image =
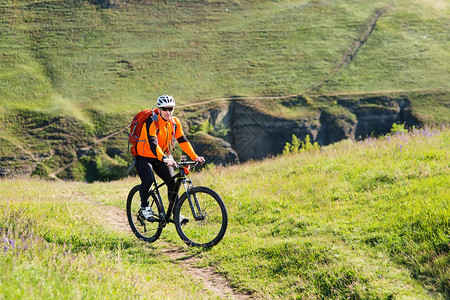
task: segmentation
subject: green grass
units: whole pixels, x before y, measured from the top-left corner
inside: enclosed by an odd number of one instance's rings
[[[0,100],[2,106],[62,111],[82,118],[86,109],[100,109],[112,112],[127,112],[152,105],[156,97],[163,93],[171,93],[182,103],[233,95],[256,96],[297,94],[321,81],[329,75],[355,41],[359,39],[378,10],[387,6],[391,1],[332,1],[328,2],[283,0],[278,2],[264,1],[132,1],[121,7],[105,10],[86,1],[4,1],[0,7],[1,57],[0,82],[2,86]],[[372,35],[349,66],[345,66],[330,82],[321,87],[321,92],[367,92],[379,90],[396,90],[448,88],[448,52],[444,46],[448,29],[448,5],[444,2],[397,0],[379,20]]]
[[[325,86],[321,90],[325,92],[346,92],[350,90],[359,91],[429,89],[448,88],[448,71],[450,67],[449,60],[445,59],[448,55],[445,44],[447,33],[449,29],[448,15],[450,8],[446,1],[424,1],[407,0],[403,1],[394,1],[393,5],[379,20],[369,40],[364,44],[351,64],[340,72]]]
[[[212,249],[211,264],[215,265],[235,283],[248,289],[283,297],[307,297],[408,298],[446,297],[428,293],[438,291],[448,294],[449,229],[448,162],[449,135],[448,129],[443,132],[418,131],[414,134],[392,136],[379,140],[369,139],[358,143],[347,141],[315,152],[277,158],[259,163],[254,163],[202,173],[199,177],[203,184],[211,186],[223,195],[230,210],[232,229],[224,242],[229,247]]]
[[[412,110],[416,113],[415,114],[422,122],[430,124],[446,124],[448,121],[448,117],[450,114],[450,107],[448,97],[445,92],[441,92],[437,92],[426,95],[414,94],[413,92],[410,96]]]
[[[168,262],[168,258],[158,254],[158,245],[146,245],[129,235],[119,232],[115,232],[107,220],[102,203],[90,195],[90,187],[85,184],[71,183],[59,183],[18,179],[11,181],[0,181],[0,187],[2,194],[0,225],[0,264],[2,271],[0,275],[0,294],[7,299],[12,298],[51,298],[72,299],[77,298],[104,299],[105,295],[112,299],[137,298],[163,298],[180,299],[202,290],[197,281],[182,274],[179,268]],[[111,193],[109,197],[118,200],[120,196]]]
[[[193,251],[201,257],[200,265],[214,267],[238,290],[254,293],[255,297],[313,299],[445,299],[449,297],[449,220],[449,149],[450,133],[448,127],[416,130],[407,134],[394,134],[379,139],[369,138],[361,142],[346,141],[316,150],[228,167],[215,167],[193,175],[194,183],[211,187],[221,194],[228,208],[230,223],[224,241],[209,251]],[[0,292],[8,298],[76,297],[101,298],[107,293],[112,298],[146,297],[179,299],[195,294],[208,299],[211,295],[200,293],[202,289],[195,280],[186,277],[165,257],[158,254],[161,242],[148,245],[137,241],[132,235],[118,231],[105,220],[104,213],[111,205],[124,210],[126,194],[140,179],[132,177],[121,181],[91,184],[20,179],[1,180],[0,248]],[[162,234],[162,238],[178,247],[186,248],[170,225]]]

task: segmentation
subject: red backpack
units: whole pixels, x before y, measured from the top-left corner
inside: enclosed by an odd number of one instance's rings
[[[129,142],[129,146],[131,143],[130,152],[135,158],[137,156],[137,152],[136,145],[138,143],[141,133],[142,127],[149,118],[152,118],[156,128],[157,134],[159,133],[159,124],[158,120],[159,120],[158,114],[159,112],[158,108],[154,109],[155,110],[150,109],[146,109],[142,111],[135,115],[130,125],[130,132],[128,136]],[[174,132],[176,131],[176,124],[172,118],[171,123],[173,124]]]

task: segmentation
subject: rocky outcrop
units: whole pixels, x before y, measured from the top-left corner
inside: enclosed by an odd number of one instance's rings
[[[235,150],[232,149],[230,144],[220,138],[214,137],[204,132],[199,132],[195,134],[190,136],[189,139],[190,141],[195,147],[196,152],[205,157],[206,161],[209,163],[213,163],[217,165],[221,165],[234,164],[239,163],[239,159],[238,155]]]
[[[211,101],[201,106],[191,106],[182,110],[182,121],[187,122],[185,132],[197,152],[206,157],[207,161],[219,165],[232,164],[252,159],[261,159],[265,157],[282,153],[287,141],[291,143],[293,134],[303,141],[308,134],[311,141],[326,145],[345,139],[359,139],[388,133],[394,123],[404,124],[408,127],[421,124],[412,113],[408,97],[373,96],[361,97],[327,97],[309,99],[298,97],[278,99],[223,99],[217,102]],[[127,134],[123,129],[106,135],[114,124],[125,124],[127,119],[123,116],[103,115],[94,115],[96,128],[103,137],[95,139],[94,132],[75,119],[26,110],[9,112],[5,116],[6,124],[10,124],[14,120],[26,147],[10,138],[0,137],[0,177],[15,176],[19,174],[45,174],[47,169],[56,173],[59,178],[77,180],[111,180],[112,177],[98,177],[102,174],[119,177],[115,169],[121,169],[131,158],[127,149]],[[204,130],[195,132],[195,128]]]
[[[387,96],[380,96],[378,97],[369,97],[357,100],[349,99],[337,99],[337,103],[342,106],[345,107],[357,117],[357,122],[355,125],[355,131],[354,138],[360,139],[372,135],[380,135],[388,133],[394,123],[404,124],[408,127],[420,125],[420,123],[412,114],[410,101],[406,97],[394,98]]]
[[[394,123],[401,123],[407,126],[420,125],[420,123],[412,114],[409,100],[405,98],[393,98],[386,96],[379,97],[347,98],[331,97],[319,99],[322,101],[335,104],[330,106],[318,107],[315,114],[309,114],[308,118],[290,119],[267,114],[245,101],[229,101],[226,106],[222,103],[219,107],[211,108],[202,115],[203,119],[196,122],[208,120],[210,124],[217,126],[221,124],[228,129],[228,134],[224,139],[238,155],[241,162],[251,159],[260,159],[272,155],[281,154],[286,143],[291,141],[293,134],[303,140],[308,134],[313,142],[317,142],[321,145],[327,145],[345,139],[360,139],[370,136],[382,135],[388,133]]]
[[[249,159],[260,159],[272,154],[276,154],[281,153],[287,141],[291,140],[293,134],[299,137],[303,137],[309,134],[315,138],[319,129],[318,114],[316,119],[302,120],[290,120],[283,118],[264,114],[248,105],[240,102],[232,102],[227,114],[222,121],[229,130],[228,141],[232,147],[238,154],[241,161],[245,161]]]
[[[350,113],[337,115],[327,112],[321,112],[319,122],[320,120],[320,128],[317,136],[314,141],[321,145],[327,145],[341,140],[350,138],[354,138],[356,130],[355,125],[357,121],[355,120],[354,115]]]

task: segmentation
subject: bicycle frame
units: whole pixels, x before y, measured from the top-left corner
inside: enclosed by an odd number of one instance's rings
[[[173,212],[174,207],[179,197],[178,196],[181,184],[184,186],[192,213],[192,216],[197,220],[201,220],[205,218],[201,210],[197,197],[194,194],[194,203],[191,198],[190,190],[193,186],[191,181],[186,173],[183,168],[180,168],[180,171],[173,176],[168,182],[163,182],[158,185],[155,180],[149,191],[149,195],[153,193],[160,203],[164,215],[160,215],[160,220],[164,220],[161,227],[165,227],[166,224],[172,221],[173,222],[170,218]],[[175,186],[173,195],[171,199],[169,199],[169,204],[166,212],[160,193],[158,189],[165,185],[172,180],[176,180],[175,182]]]

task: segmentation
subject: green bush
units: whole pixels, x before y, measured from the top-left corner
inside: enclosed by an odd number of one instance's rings
[[[126,177],[127,163],[123,159],[116,155],[113,159],[110,158],[104,154],[96,157],[96,164],[98,177],[100,181],[108,181],[115,180]]]
[[[317,142],[312,143],[309,135],[306,135],[305,140],[301,141],[297,138],[295,134],[293,134],[291,143],[287,142],[283,150],[282,155],[286,155],[290,153],[299,153],[301,152],[315,150],[320,149],[320,147]]]
[[[34,176],[39,177],[44,179],[48,178],[48,174],[49,175],[47,167],[43,164],[42,163],[38,163],[34,170],[32,172],[31,176]]]
[[[209,120],[205,120],[204,122],[199,125],[193,125],[189,128],[189,132],[192,134],[194,134],[198,132],[203,132],[210,133],[214,131],[214,126],[211,124],[210,124]]]
[[[391,132],[392,133],[407,133],[408,131],[405,127],[405,125],[403,124],[399,124],[395,123],[392,125]]]

